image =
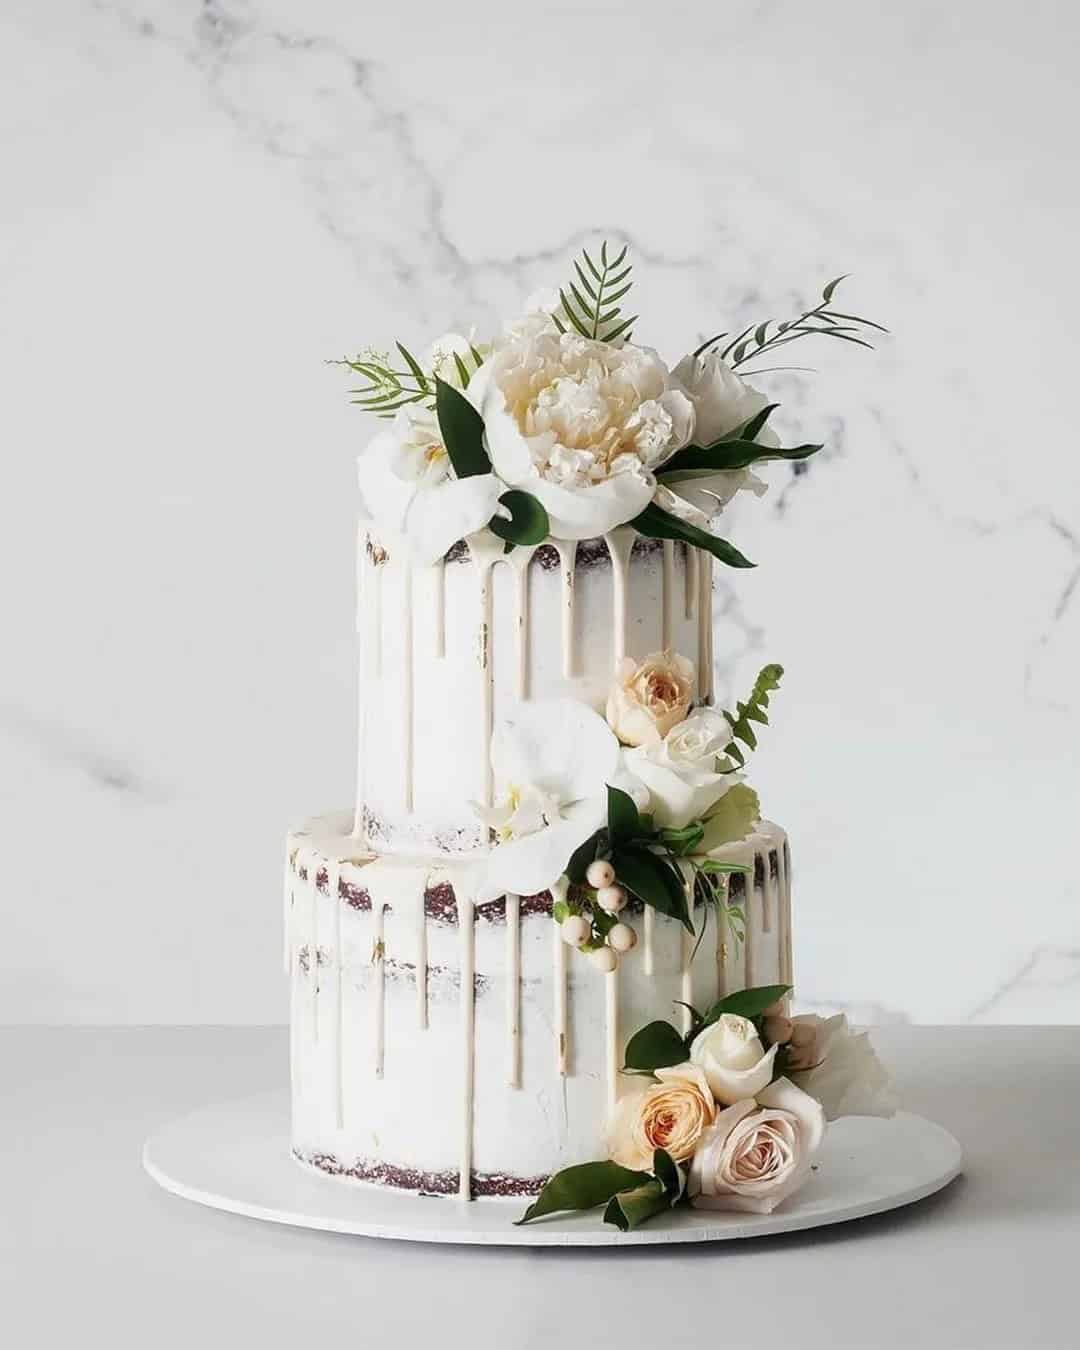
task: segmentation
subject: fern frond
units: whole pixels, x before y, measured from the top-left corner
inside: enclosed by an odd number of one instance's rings
[[[631,327],[638,315],[623,318],[619,303],[631,289],[632,264],[627,261],[628,246],[624,244],[617,254],[610,256],[606,239],[601,246],[599,263],[583,248],[580,260],[574,259],[573,266],[576,280],[571,280],[559,290],[563,316],[553,316],[560,332],[575,331],[585,338],[607,342],[629,339]]]
[[[760,670],[747,700],[737,703],[735,713],[725,710],[724,714],[732,728],[733,738],[723,753],[739,767],[745,764],[746,754],[737,742],[741,741],[752,752],[757,746],[757,738],[752,724],[769,725],[767,711],[771,693],[779,687],[783,674],[783,667],[778,664],[768,664]]]

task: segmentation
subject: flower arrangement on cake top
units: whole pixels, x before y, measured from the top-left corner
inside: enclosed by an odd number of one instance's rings
[[[540,293],[493,339],[480,342],[453,333],[440,338],[420,360],[400,341],[396,358],[373,350],[341,362],[363,379],[353,401],[391,423],[372,440],[360,459],[361,492],[370,516],[379,527],[403,540],[417,562],[433,563],[460,539],[489,532],[510,548],[600,536],[624,525],[651,539],[683,540],[733,567],[754,566],[741,552],[709,529],[710,519],[740,490],[765,491],[752,466],[770,460],[804,460],[822,447],[812,443],[783,447],[768,422],[776,407],[744,377],[764,372],[754,362],[795,341],[820,335],[868,346],[867,334],[881,325],[832,308],[840,277],[824,286],[819,303],[784,321],[769,320],[709,338],[670,369],[654,349],[632,341],[638,316],[624,314],[633,276],[625,245],[616,252],[604,242],[596,259],[586,250],[574,264],[574,277],[557,291]]]

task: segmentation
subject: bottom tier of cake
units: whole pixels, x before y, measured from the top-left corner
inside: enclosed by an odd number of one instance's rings
[[[658,1017],[679,1024],[690,1015],[680,1004],[707,1005],[723,994],[754,985],[791,982],[790,857],[784,831],[765,821],[741,843],[726,846],[713,855],[753,869],[731,877],[726,923],[699,906],[694,915],[696,939],[674,921],[631,905],[623,915],[637,931],[639,942],[612,974],[602,974],[561,940],[548,893],[475,905],[470,901],[468,862],[365,855],[351,834],[352,816],[341,812],[308,821],[289,834],[285,883],[285,961],[291,992],[292,1144],[297,1159],[338,1178],[436,1194],[515,1196],[533,1195],[555,1169],[604,1155],[604,1126],[620,1090],[624,1043],[637,1028]]]

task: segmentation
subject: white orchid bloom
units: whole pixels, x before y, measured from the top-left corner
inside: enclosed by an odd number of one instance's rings
[[[619,743],[603,718],[586,705],[570,698],[523,704],[494,732],[491,757],[496,783],[497,803],[493,808],[475,808],[500,839],[478,866],[473,878],[477,903],[484,903],[507,893],[532,895],[550,888],[561,876],[573,852],[606,821],[606,785],[617,782],[620,762]]]
[[[627,344],[622,347],[555,330],[543,313],[502,341],[471,382],[467,393],[484,418],[486,443],[496,472],[509,485],[531,493],[546,507],[553,538],[580,539],[599,536],[632,519],[648,505],[656,489],[654,470],[691,439],[695,417],[688,397],[654,350]]]
[[[455,542],[484,528],[495,514],[507,514],[498,502],[506,486],[492,473],[461,479],[454,478],[434,413],[415,404],[399,410],[393,424],[375,436],[358,460],[361,495],[367,514],[377,527],[403,539],[414,560],[427,565],[442,557]]]

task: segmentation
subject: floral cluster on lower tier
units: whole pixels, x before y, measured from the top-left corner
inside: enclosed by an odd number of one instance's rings
[[[702,1208],[767,1214],[794,1195],[811,1178],[828,1121],[850,1114],[892,1116],[896,1104],[892,1086],[865,1033],[853,1033],[844,1017],[787,1016],[786,984],[739,990],[703,1012],[691,1009],[691,1029],[684,1035],[668,1022],[652,1022],[637,1032],[627,1044],[625,1070],[630,1077],[608,1127],[608,1158],[571,1166],[553,1175],[519,1222],[526,1223],[556,1212],[604,1207],[604,1221],[626,1231],[683,1203]]]
[[[560,699],[521,704],[493,734],[492,769],[501,793],[493,806],[475,808],[492,833],[492,846],[472,878],[477,901],[482,904],[508,893],[524,895],[550,890],[556,896],[553,913],[568,944],[585,952],[601,972],[610,973],[637,942],[633,928],[619,917],[630,897],[683,924],[692,935],[695,906],[725,929],[737,946],[744,934],[745,911],[729,897],[728,876],[750,868],[712,856],[726,844],[746,838],[761,816],[757,795],[742,779],[746,753],[757,745],[754,724],[767,725],[770,694],[779,686],[783,667],[768,664],[760,671],[748,699],[729,712],[693,704],[695,668],[686,657],[667,651],[620,663],[606,700],[605,716],[580,701]]]

